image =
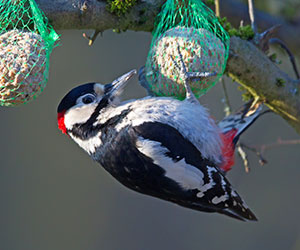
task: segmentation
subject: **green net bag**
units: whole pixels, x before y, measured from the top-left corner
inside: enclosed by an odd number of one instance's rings
[[[167,0],[160,13],[157,19],[156,27],[154,31],[151,45],[144,70],[145,78],[148,90],[158,96],[172,96],[181,99],[185,98],[184,80],[177,65],[181,65],[180,54],[188,72],[205,72],[214,73],[214,76],[207,77],[190,82],[191,88],[196,97],[201,96],[217,82],[224,72],[228,56],[229,44],[229,37],[227,33],[223,28],[214,14],[208,7],[199,0]]]
[[[0,0],[0,105],[5,106],[13,106],[29,102],[37,97],[43,90],[48,80],[49,62],[49,57],[55,42],[59,37],[53,29],[48,23],[47,19],[33,0]]]

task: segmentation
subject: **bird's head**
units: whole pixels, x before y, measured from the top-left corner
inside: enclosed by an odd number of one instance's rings
[[[113,105],[118,105],[119,101],[120,103],[119,97],[123,90],[128,80],[135,74],[136,74],[136,70],[133,70],[123,75],[111,83],[103,85],[99,83],[87,83],[76,87],[66,94],[60,103],[57,109],[57,114],[58,126],[61,131],[66,134],[70,131],[75,127],[83,126],[81,125],[90,123],[93,124],[98,116],[101,110]]]

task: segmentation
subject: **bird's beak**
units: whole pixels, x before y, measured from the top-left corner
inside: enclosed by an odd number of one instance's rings
[[[105,94],[108,94],[112,96],[115,96],[120,94],[130,78],[138,72],[134,69],[118,78],[119,79],[114,80],[112,83],[108,84],[105,85]]]

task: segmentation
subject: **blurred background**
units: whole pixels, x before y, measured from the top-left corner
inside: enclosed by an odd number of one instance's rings
[[[51,57],[50,78],[47,87],[39,98],[29,104],[15,108],[0,108],[1,121],[0,126],[2,136],[0,146],[1,161],[0,166],[0,250],[121,250],[213,249],[264,249],[280,250],[285,249],[300,250],[300,167],[300,145],[285,145],[267,150],[264,155],[269,163],[262,167],[253,153],[248,153],[251,169],[250,173],[245,173],[243,162],[236,155],[236,164],[227,177],[257,216],[259,221],[255,223],[245,223],[220,215],[197,212],[128,190],[116,181],[97,164],[69,138],[61,133],[57,128],[56,119],[56,108],[63,96],[73,87],[85,82],[98,81],[106,84],[129,70],[142,66],[145,62],[151,39],[150,33],[137,32],[115,33],[107,30],[90,48],[82,35],[82,31],[58,31],[61,35],[61,46],[55,48]],[[279,116],[269,113],[258,120],[244,135],[241,140],[248,145],[257,145],[273,143],[279,138],[286,140],[300,139],[299,135]],[[222,84],[218,84],[199,100],[218,121],[224,116],[223,91]],[[237,109],[242,103],[241,94],[236,84],[227,79],[226,84],[233,109]],[[125,88],[124,99],[144,97],[146,92],[139,86],[136,77]],[[285,70],[294,76],[286,57],[280,52]]]
[[[288,20],[292,21],[296,20],[300,18],[300,8],[299,10],[300,5],[300,1],[298,0],[287,0],[283,1],[279,0],[266,0],[262,1],[258,0],[254,0],[255,6],[256,8],[264,11],[268,13],[276,16],[280,16]],[[242,2],[247,4],[248,0],[239,0]]]

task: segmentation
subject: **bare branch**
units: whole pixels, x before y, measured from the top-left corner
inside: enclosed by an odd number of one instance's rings
[[[242,148],[248,149],[249,150],[255,153],[259,159],[259,162],[262,166],[266,164],[267,162],[267,161],[263,155],[265,152],[266,151],[273,148],[282,146],[287,145],[295,145],[300,144],[300,140],[295,139],[293,140],[283,140],[280,138],[278,138],[276,142],[268,144],[249,146],[241,142],[240,144]]]
[[[262,154],[263,153],[267,150],[277,147],[284,145],[295,145],[300,144],[300,140],[296,139],[290,140],[283,140],[279,137],[276,142],[270,144],[262,145],[260,146],[261,150]]]
[[[85,33],[83,33],[83,37],[87,39],[89,41],[88,45],[89,43],[89,46],[91,46],[97,38],[99,34],[102,34],[102,31],[100,30],[95,30],[93,35],[91,37],[89,36]]]
[[[255,20],[254,7],[254,5],[253,0],[248,0],[249,15],[251,23],[252,30],[253,30],[256,35],[257,33],[257,28]]]
[[[151,31],[153,27],[154,19],[159,12],[164,0],[159,0],[141,1],[132,8],[130,12],[119,17],[108,12],[106,6],[108,1],[100,0],[35,0],[39,6],[45,13],[49,19],[52,25],[56,29],[84,29],[103,30],[114,29],[125,30],[129,29],[137,31]]]
[[[227,72],[231,78],[243,85],[255,98],[259,97],[274,111],[280,115],[292,125],[299,134],[300,132],[300,109],[299,82],[291,78],[285,73],[280,70],[267,56],[250,42],[242,40],[236,37],[232,37],[230,43],[230,57],[227,64]],[[132,29],[133,30],[152,31],[154,20],[165,0],[141,0],[132,8],[130,12],[119,17],[109,13],[106,9],[106,1],[96,0],[37,0],[37,3],[50,19],[52,25],[57,29],[95,29],[103,31],[114,28],[122,30]],[[223,5],[225,16],[232,12],[227,12],[229,6],[234,15],[241,13],[239,7],[233,7],[234,0],[220,1],[221,7],[223,13]],[[300,29],[296,29],[292,28],[291,34],[285,33],[285,36],[293,40],[298,41],[300,36]],[[261,26],[260,18],[262,18],[261,13],[256,11],[256,20],[258,25]],[[279,20],[277,17],[268,25],[271,26]],[[281,29],[286,30],[286,24],[284,22]],[[248,16],[247,7],[246,8],[246,16]],[[298,43],[295,47],[299,47]]]
[[[270,39],[275,36],[275,33],[279,30],[280,26],[281,25],[276,25],[269,28],[263,32],[259,34],[258,40],[259,40],[257,45],[264,53],[268,52],[270,43]]]
[[[245,169],[245,172],[248,173],[250,172],[249,162],[247,154],[244,150],[242,144],[240,143],[238,143],[236,147],[237,147],[237,150],[241,158],[242,158]]]
[[[225,82],[223,76],[220,80],[222,84],[224,95],[224,108],[225,116],[226,116],[230,115],[232,111],[229,98]]]
[[[255,97],[260,97],[268,107],[288,121],[290,125],[294,127],[297,132],[300,133],[300,106],[299,85],[299,81],[291,78],[269,59],[264,53],[251,43],[236,37],[232,37],[230,47],[230,56],[227,63],[227,71],[230,77],[242,85]]]
[[[240,143],[240,146],[243,148],[245,148],[255,153],[259,160],[260,165],[262,166],[268,163],[267,161],[262,155],[261,151],[259,150],[255,147],[247,146],[246,144],[242,143]]]
[[[137,5],[133,7],[131,11],[123,16],[118,17],[107,12],[106,7],[106,1],[102,0],[35,0],[50,20],[55,29],[99,29],[103,31],[109,29],[114,29],[125,30],[127,29],[139,31],[151,31],[153,27],[153,23],[154,19],[159,12],[161,7],[165,0],[140,0]],[[255,20],[256,24],[260,29],[265,30],[274,25],[281,24],[282,28],[278,32],[277,37],[286,42],[289,48],[300,54],[299,40],[300,34],[300,22],[291,23],[279,17],[275,17],[256,9],[255,14]],[[249,19],[248,6],[236,0],[222,0],[220,3],[220,8],[222,12],[222,16],[228,17],[229,21],[238,26],[241,20],[245,20],[245,24]]]
[[[220,17],[220,5],[219,0],[215,0],[215,13],[217,17]]]
[[[298,71],[294,55],[293,54],[284,42],[277,38],[271,38],[269,41],[270,44],[279,44],[287,53],[291,62],[294,71],[297,79],[300,79],[299,71]]]

